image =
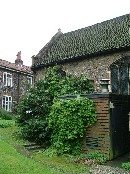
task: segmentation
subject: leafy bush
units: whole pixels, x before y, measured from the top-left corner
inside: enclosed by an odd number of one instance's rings
[[[49,139],[50,133],[48,127],[48,123],[43,119],[44,120],[40,119],[30,119],[26,121],[24,126],[21,127],[21,132],[23,136],[23,138],[28,139],[30,141],[34,141],[40,144],[43,144],[43,142],[49,145]]]
[[[10,127],[15,125],[15,121],[13,120],[6,120],[0,119],[0,127],[3,128]]]
[[[5,109],[0,108],[0,118],[7,120],[11,120],[13,118],[13,114],[10,112],[3,110]]]
[[[47,90],[48,94],[50,94],[53,101],[53,98],[59,96],[59,95],[70,94],[76,94],[85,93],[87,94],[92,93],[94,92],[93,81],[89,79],[85,76],[81,75],[81,76],[72,75],[68,75],[62,70],[60,66],[57,65],[52,68],[48,68],[47,72],[45,73],[46,75],[44,79],[44,83],[46,83]]]
[[[21,101],[18,107],[18,112],[20,116],[17,119],[18,124],[21,126],[21,133],[22,133],[24,138],[26,139],[40,143],[42,142],[49,141],[49,133],[48,122],[47,117],[50,111],[50,108],[52,101],[51,97],[48,93],[45,88],[45,82],[43,81],[39,81],[36,86],[35,88],[31,89],[31,90],[28,96]]]
[[[126,162],[128,163],[122,163],[122,168],[126,169],[126,170],[130,171],[130,162]]]
[[[79,99],[61,100],[56,100],[53,105],[52,104],[51,111],[49,117],[49,125],[52,130],[52,134],[51,138],[52,146],[57,149],[57,153],[60,154],[68,153],[71,154],[76,154],[81,153],[83,136],[84,136],[86,132],[86,128],[96,122],[96,113],[95,104],[90,100],[86,98],[77,98]]]
[[[86,158],[92,160],[90,159],[95,160],[100,164],[104,164],[108,159],[107,156],[103,153],[101,153],[97,151],[93,151],[93,152],[87,154],[86,157]]]
[[[82,76],[81,78],[79,77],[67,75],[63,72],[60,66],[55,66],[52,68],[48,68],[44,79],[40,80],[36,83],[34,88],[30,89],[29,93],[28,93],[27,97],[23,98],[21,102],[19,103],[18,108],[18,112],[19,116],[17,120],[20,127],[24,138],[37,142],[46,142],[50,141],[51,131],[51,130],[48,126],[48,117],[50,113],[51,107],[53,103],[53,99],[60,95],[66,94],[79,93],[89,93],[93,92],[93,85],[91,81],[85,77]]]
[[[61,94],[86,94],[93,93],[94,90],[93,85],[93,81],[82,75],[80,76],[76,76],[69,75],[65,77],[65,80],[61,81],[60,84],[62,86],[61,90]]]

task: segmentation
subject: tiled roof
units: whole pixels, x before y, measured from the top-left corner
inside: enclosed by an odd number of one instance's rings
[[[86,56],[86,58],[91,55],[108,51],[122,48],[130,46],[130,14],[128,14],[100,23],[98,23],[94,25],[74,31],[63,34],[64,33],[58,32],[45,47],[42,48],[37,55],[33,57],[33,61],[32,68],[37,68],[35,67],[44,66],[53,63],[64,61],[68,59],[76,58],[80,58],[82,56]]]
[[[5,60],[0,59],[0,66],[4,67],[2,68],[7,68],[17,71],[21,71],[22,72],[31,74],[32,72],[30,67],[28,66],[24,66],[26,65],[19,66],[14,63],[9,62]]]

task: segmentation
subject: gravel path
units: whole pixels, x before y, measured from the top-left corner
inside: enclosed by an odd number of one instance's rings
[[[91,170],[90,169],[90,174],[130,174],[130,172],[127,171],[117,167],[113,167],[101,165],[96,165],[98,166],[93,166]]]

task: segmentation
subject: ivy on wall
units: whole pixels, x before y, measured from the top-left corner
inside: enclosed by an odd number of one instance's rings
[[[96,122],[97,119],[96,114],[95,104],[90,100],[86,98],[75,98],[77,99],[63,100],[59,100],[59,99],[55,101],[51,108],[51,111],[49,117],[49,126],[52,130],[51,140],[52,146],[56,149],[58,154],[65,154],[63,153],[76,154],[81,153],[82,148],[82,144],[83,138],[86,132],[86,128]]]

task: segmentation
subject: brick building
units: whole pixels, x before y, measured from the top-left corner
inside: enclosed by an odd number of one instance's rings
[[[0,97],[0,106],[6,110],[9,111],[13,111],[15,108],[15,106],[19,101],[22,96],[26,95],[26,93],[33,81],[33,74],[30,68],[30,67],[23,65],[23,62],[21,58],[21,52],[18,52],[17,57],[14,64],[5,60],[0,59]]]
[[[41,49],[37,55],[32,57],[32,70],[34,73],[34,79],[36,80],[40,79],[44,75],[44,71],[47,67],[57,65],[55,64],[60,64],[65,72],[78,75],[85,74],[89,78],[94,80],[95,87],[97,92],[101,92],[100,83],[100,79],[110,79],[110,83],[113,81],[112,85],[110,89],[114,91],[114,93],[123,93],[125,87],[125,94],[129,92],[129,74],[130,40],[130,14],[128,14],[109,20],[95,24],[91,26],[66,33],[63,34],[60,29],[58,31],[46,45]],[[120,91],[118,85],[122,85]],[[123,78],[125,74],[125,79]]]

